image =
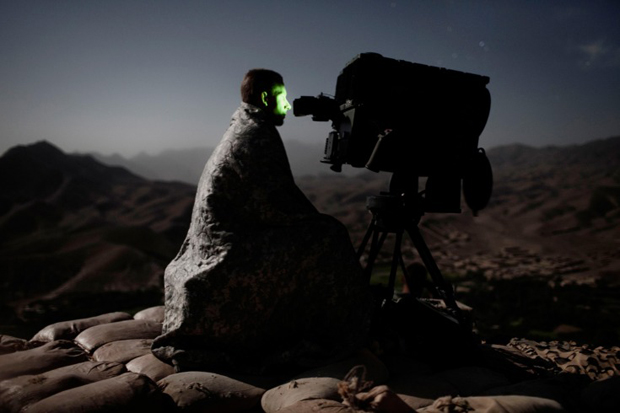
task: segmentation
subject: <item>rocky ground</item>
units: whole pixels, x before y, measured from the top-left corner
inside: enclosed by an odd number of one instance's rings
[[[175,372],[173,368],[157,360],[150,352],[150,343],[160,333],[164,307],[152,307],[131,315],[121,311],[90,318],[61,322],[46,327],[29,340],[0,335],[0,412],[119,412],[152,411],[165,412],[184,411],[217,412],[394,412],[591,412],[616,411],[620,405],[616,396],[620,386],[620,348],[580,346],[573,342],[538,342],[515,338],[505,345],[477,343],[469,347],[463,342],[444,343],[439,350],[408,351],[402,346],[375,345],[338,363],[291,376],[269,377],[252,377],[212,372]],[[420,334],[419,339],[438,332],[430,330]]]

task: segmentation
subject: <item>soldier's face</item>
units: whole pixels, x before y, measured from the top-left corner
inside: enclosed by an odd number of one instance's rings
[[[278,126],[283,125],[286,114],[291,108],[291,106],[287,99],[287,93],[286,89],[284,85],[275,85],[272,89],[271,93],[267,97],[266,101],[267,111],[274,116],[273,117],[274,123]]]

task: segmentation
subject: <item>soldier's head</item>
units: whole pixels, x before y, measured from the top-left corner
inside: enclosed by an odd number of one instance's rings
[[[265,110],[269,115],[275,125],[279,126],[283,124],[287,111],[291,109],[291,106],[287,99],[287,95],[282,76],[274,71],[266,69],[251,69],[245,76],[241,85],[241,97],[243,102],[251,104]]]

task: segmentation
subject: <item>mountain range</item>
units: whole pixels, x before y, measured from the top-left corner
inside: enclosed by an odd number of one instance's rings
[[[143,177],[154,180],[178,181],[196,185],[203,170],[205,164],[214,148],[210,147],[197,147],[188,149],[174,150],[167,150],[155,155],[143,153],[127,158],[118,154],[106,155],[95,153],[89,154],[97,160],[108,165],[123,167]],[[294,175],[299,177],[309,175],[314,175],[329,170],[328,166],[320,163],[323,151],[323,143],[307,144],[292,140],[284,142]]]
[[[211,150],[171,151],[155,156],[143,155],[130,159],[64,153],[46,141],[10,149],[0,159],[0,316],[5,324],[35,327],[78,314],[82,317],[112,309],[161,303],[163,269],[178,251],[189,223],[197,179]],[[491,280],[542,279],[546,285],[605,286],[605,301],[619,308],[620,262],[620,136],[573,146],[537,148],[515,145],[493,148],[486,152],[494,170],[494,192],[489,204],[476,218],[464,205],[462,214],[425,214],[419,226],[444,276],[450,279],[465,299]],[[298,184],[319,210],[339,218],[348,228],[354,245],[359,245],[371,217],[366,208],[366,198],[388,189],[389,175],[361,170],[339,175],[317,161],[322,149],[288,142],[287,149]],[[391,259],[390,238],[378,259],[379,272]],[[415,249],[405,240],[402,247],[405,260],[416,260]]]
[[[104,165],[86,155],[68,155],[45,141],[33,145],[13,147],[0,158],[0,260],[2,266],[0,297],[7,320],[14,318],[13,309],[32,314],[49,313],[49,309],[34,305],[32,300],[49,300],[64,297],[65,303],[51,305],[59,311],[67,311],[78,304],[85,313],[98,312],[97,308],[88,309],[96,301],[114,301],[120,292],[132,293],[159,300],[161,295],[162,272],[184,238],[190,216],[195,187],[183,183],[145,180],[123,168]]]

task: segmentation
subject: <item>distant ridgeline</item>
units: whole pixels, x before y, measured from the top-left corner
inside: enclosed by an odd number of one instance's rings
[[[593,171],[607,170],[612,172],[619,164],[617,153],[620,148],[620,137],[593,141],[582,145],[560,146],[551,146],[538,148],[517,144],[489,148],[487,152],[496,174],[504,172],[517,173],[527,173],[529,167],[542,170],[572,167]],[[141,154],[128,158],[118,155],[103,155],[96,153],[90,154],[99,161],[110,166],[121,166],[145,178],[161,180],[175,180],[196,185],[205,164],[213,150],[210,146],[196,148],[164,151],[156,155]],[[298,177],[321,174],[335,175],[327,165],[320,163],[323,153],[323,142],[311,144],[285,140],[284,142],[294,175]],[[354,172],[363,172],[363,170],[356,170]]]
[[[124,167],[139,175],[149,179],[186,182],[193,185],[197,184],[205,165],[213,150],[210,146],[196,148],[164,151],[156,155],[149,155],[144,153],[128,158],[123,157],[117,154],[113,155],[103,155],[95,153],[91,155],[104,164]],[[284,141],[292,170],[295,176],[315,175],[325,172],[330,172],[328,167],[320,162],[323,151],[323,142],[318,142],[314,144],[306,144],[296,141]]]

